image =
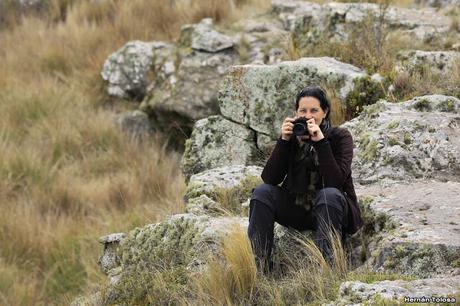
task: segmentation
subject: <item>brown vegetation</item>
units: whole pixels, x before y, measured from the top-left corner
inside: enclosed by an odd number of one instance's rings
[[[84,289],[101,282],[103,275],[98,270],[96,261],[100,253],[97,237],[112,232],[127,231],[137,226],[160,220],[164,215],[183,211],[182,196],[185,190],[184,180],[178,167],[180,156],[165,149],[156,138],[141,144],[121,134],[114,124],[115,112],[134,107],[129,101],[114,104],[106,97],[99,73],[106,57],[130,40],[172,40],[178,36],[181,25],[197,21],[203,17],[212,17],[223,23],[264,7],[266,1],[250,1],[214,0],[210,6],[208,1],[193,1],[190,7],[185,0],[176,2],[139,0],[125,1],[62,1],[54,0],[34,10],[21,11],[9,1],[3,3],[10,6],[0,14],[0,109],[2,116],[0,127],[0,244],[0,305],[12,305],[67,304]]]

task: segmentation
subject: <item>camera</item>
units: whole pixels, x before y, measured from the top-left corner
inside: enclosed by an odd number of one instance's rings
[[[303,117],[301,117],[293,121],[294,126],[293,127],[293,134],[296,136],[308,135],[309,134],[308,130],[307,119]]]

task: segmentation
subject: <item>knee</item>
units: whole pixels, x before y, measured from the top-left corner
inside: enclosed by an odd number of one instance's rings
[[[331,187],[327,187],[322,189],[317,192],[317,194],[315,202],[315,206],[319,206],[326,205],[333,207],[337,209],[341,212],[344,210],[344,205],[346,205],[346,200],[343,194],[339,189]]]
[[[261,184],[260,184],[254,188],[252,194],[251,199],[267,198],[271,197],[273,186],[269,184],[263,183]]]

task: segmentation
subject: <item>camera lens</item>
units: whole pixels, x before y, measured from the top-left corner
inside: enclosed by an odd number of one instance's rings
[[[294,135],[299,136],[306,135],[307,133],[307,126],[306,122],[296,122],[298,123],[294,123],[293,132]]]

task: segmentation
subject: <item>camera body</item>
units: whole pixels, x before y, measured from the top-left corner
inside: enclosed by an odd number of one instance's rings
[[[293,127],[293,133],[296,137],[297,136],[309,135],[307,120],[306,118],[302,117],[300,117],[293,121],[294,126]]]

